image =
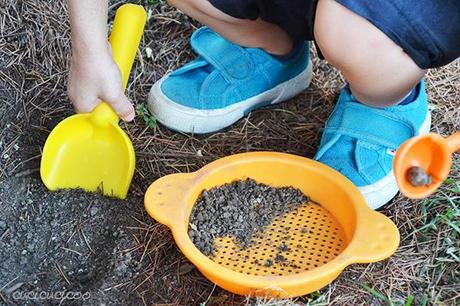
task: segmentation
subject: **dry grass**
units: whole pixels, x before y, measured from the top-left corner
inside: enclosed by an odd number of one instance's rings
[[[38,168],[41,147],[48,133],[56,123],[71,113],[65,90],[70,52],[69,29],[64,1],[0,0],[0,177],[5,178],[19,173],[34,174]],[[408,305],[413,297],[412,305],[455,305],[460,303],[460,216],[459,185],[460,167],[458,162],[448,183],[437,195],[423,201],[412,201],[399,197],[385,207],[383,213],[392,218],[401,231],[401,246],[396,254],[386,261],[369,265],[355,265],[349,268],[333,283],[319,292],[296,300],[297,304],[320,305]],[[335,69],[315,58],[315,76],[311,88],[292,101],[269,109],[256,111],[228,130],[207,136],[191,136],[172,132],[160,126],[149,129],[141,114],[133,124],[122,125],[134,142],[138,160],[132,192],[140,195],[152,181],[165,174],[192,171],[215,159],[235,153],[256,150],[274,150],[312,157],[319,142],[320,130],[330,111],[343,80]],[[141,220],[137,236],[138,249],[152,264],[134,289],[141,297],[149,292],[157,304],[247,304],[256,303],[215,288],[197,272],[181,275],[180,271],[187,263],[175,247],[170,234],[165,228],[151,220]],[[161,3],[153,5],[145,3],[151,15],[132,75],[127,94],[138,106],[145,101],[151,85],[166,72],[177,68],[192,56],[187,40],[197,25],[178,12]],[[428,76],[427,85],[433,110],[433,130],[446,135],[460,128],[460,61],[446,67],[431,71]],[[172,284],[169,288],[158,287],[157,278]],[[111,5],[111,17],[121,0]],[[288,305],[286,301],[271,304],[265,300],[266,305]],[[148,57],[147,48],[153,50],[152,57]]]

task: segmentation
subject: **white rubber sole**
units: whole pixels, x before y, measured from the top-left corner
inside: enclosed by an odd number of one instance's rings
[[[392,171],[380,180],[375,183],[374,184],[358,188],[364,197],[369,207],[373,209],[377,209],[381,207],[390,201],[395,197],[399,190],[393,171]],[[422,125],[419,130],[420,135],[426,134],[430,131],[431,125],[431,114],[429,110],[427,115]]]
[[[306,69],[301,73],[295,77],[263,93],[240,102],[221,109],[213,110],[203,110],[187,107],[176,103],[163,94],[161,90],[161,85],[168,76],[168,74],[154,84],[149,94],[148,101],[148,107],[150,111],[160,123],[171,129],[178,131],[187,133],[204,134],[218,131],[231,125],[246,115],[248,111],[261,106],[276,104],[287,100],[297,95],[306,89],[310,85],[312,78],[312,63],[310,61]]]

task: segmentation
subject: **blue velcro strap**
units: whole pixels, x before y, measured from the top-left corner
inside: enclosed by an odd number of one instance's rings
[[[343,114],[340,121],[327,125],[325,132],[330,133],[344,135],[386,147],[397,149],[403,142],[417,134],[416,130],[412,123],[394,115],[390,112],[375,108],[371,108],[358,103],[346,103],[343,107]]]
[[[254,70],[252,62],[249,55],[245,49],[230,42],[208,28],[204,27],[195,32],[192,36],[191,41],[192,48],[212,65],[221,72],[223,76],[229,80],[234,79],[242,80],[248,78]]]

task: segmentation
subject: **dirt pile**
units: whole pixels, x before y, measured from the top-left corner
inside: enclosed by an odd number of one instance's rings
[[[127,202],[79,191],[61,191],[53,193],[47,191],[39,180],[31,179],[12,179],[3,182],[0,186],[0,194],[2,213],[0,217],[0,275],[3,298],[9,303],[15,302],[22,305],[37,302],[32,299],[21,300],[20,295],[26,292],[74,292],[87,293],[88,300],[81,298],[74,303],[89,305],[107,300],[109,295],[111,302],[126,301],[125,288],[118,290],[120,284],[133,284],[141,271],[147,269],[148,260],[141,261],[141,252],[133,252],[136,243],[128,229],[139,225],[133,217],[133,206],[143,206],[142,198],[133,196]],[[73,301],[65,301],[66,305]],[[135,301],[135,295],[130,300]],[[59,303],[59,298],[53,301]]]
[[[276,188],[263,184],[259,184],[251,178],[243,181],[238,181],[220,186],[204,191],[198,199],[193,209],[189,226],[189,236],[199,250],[208,256],[214,254],[213,243],[216,238],[230,236],[235,237],[237,243],[244,248],[249,247],[254,236],[262,234],[264,228],[273,222],[274,218],[290,212],[309,201],[308,197],[299,190],[291,187]]]

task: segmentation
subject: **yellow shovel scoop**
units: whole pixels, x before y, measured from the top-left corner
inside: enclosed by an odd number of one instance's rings
[[[74,115],[60,122],[50,134],[44,146],[41,162],[40,176],[47,188],[51,190],[75,188],[81,188],[87,191],[101,190],[103,194],[125,199],[135,170],[135,155],[132,143],[127,135],[118,125],[119,117],[107,103],[103,102],[90,113]],[[117,11],[110,40],[113,52],[113,57],[120,70],[123,81],[123,91],[126,87],[131,69],[146,21],[146,11],[139,5],[127,4],[120,7]]]

